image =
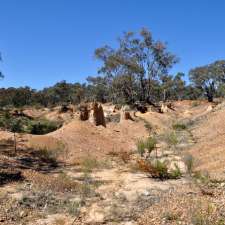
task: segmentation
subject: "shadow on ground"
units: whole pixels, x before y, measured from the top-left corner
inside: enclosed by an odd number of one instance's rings
[[[1,141],[0,144],[0,185],[2,185],[15,181],[19,181],[23,180],[23,176],[22,175],[21,170],[28,169],[30,169],[44,173],[48,173],[53,172],[58,168],[61,163],[57,161],[57,159],[52,156],[45,151],[41,150],[36,150],[28,148],[18,148],[16,152],[15,151],[13,142],[10,140],[6,140],[8,141]]]

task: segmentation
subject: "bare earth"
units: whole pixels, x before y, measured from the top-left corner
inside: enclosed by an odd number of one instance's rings
[[[188,225],[207,224],[220,225],[225,224],[224,202],[225,184],[225,155],[224,151],[225,141],[225,106],[224,102],[212,105],[203,101],[193,104],[193,101],[179,101],[174,103],[174,110],[163,114],[151,111],[144,114],[136,113],[136,117],[132,115],[135,121],[127,120],[120,122],[109,121],[106,128],[94,125],[88,121],[79,121],[77,112],[61,114],[56,111],[27,109],[26,113],[35,117],[43,116],[47,118],[64,120],[64,124],[60,129],[46,135],[37,135],[17,134],[19,150],[13,155],[13,134],[5,131],[0,131],[0,181],[2,176],[4,182],[0,183],[0,224],[7,225],[21,224],[36,225],[62,225],[87,224],[91,225],[100,224],[140,225],[181,224]],[[148,173],[137,168],[137,162],[143,158],[138,154],[136,145],[137,141],[148,137],[153,134],[157,139],[157,152],[152,152],[150,157],[154,158],[157,154],[160,160],[166,160],[171,171],[177,165],[183,174],[179,179],[162,180],[151,178]],[[191,172],[188,171],[188,166],[184,159],[188,154],[193,156],[193,167]],[[168,142],[168,136],[171,132],[175,132],[177,143],[173,145]],[[173,125],[179,123],[185,124],[185,130],[174,130]],[[11,180],[5,179],[4,174],[10,169],[9,176],[13,176]],[[104,105],[104,111],[111,111],[112,105]],[[201,218],[208,218],[208,223],[197,223]],[[49,152],[58,159],[57,163],[50,157]],[[14,174],[14,170],[21,172],[21,178]]]

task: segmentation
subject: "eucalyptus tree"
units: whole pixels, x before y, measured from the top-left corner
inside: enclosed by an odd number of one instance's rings
[[[112,89],[111,91],[112,97],[118,99],[118,97],[125,99],[126,102],[131,103],[137,100],[147,102],[151,100],[154,91],[154,84],[163,76],[167,75],[169,70],[178,60],[175,55],[168,51],[167,46],[163,42],[154,40],[151,33],[148,29],[141,29],[139,33],[129,32],[125,32],[122,37],[118,39],[118,47],[114,48],[107,45],[95,50],[95,57],[103,62],[103,63],[98,72],[108,79],[109,85]]]
[[[221,87],[221,85],[225,83],[225,60],[219,60],[210,64],[192,69],[191,71],[190,69],[189,75],[190,79],[195,87],[201,90],[206,96],[209,102],[213,102],[214,96],[215,96],[217,92],[219,87]]]

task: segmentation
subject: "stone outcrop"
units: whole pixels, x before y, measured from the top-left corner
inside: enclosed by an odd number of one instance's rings
[[[103,109],[102,105],[97,103],[98,102],[94,102],[92,105],[92,109],[91,111],[89,120],[97,126],[101,125],[105,127],[106,127],[106,123]]]
[[[82,105],[79,107],[80,113],[80,119],[81,121],[85,121],[89,119],[89,110],[87,105]]]
[[[121,108],[121,112],[120,115],[121,113],[120,119],[121,123],[123,120],[130,120],[134,121],[134,120],[130,114],[130,107],[126,105]]]

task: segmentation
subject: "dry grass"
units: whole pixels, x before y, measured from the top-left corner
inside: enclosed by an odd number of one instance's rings
[[[149,208],[139,220],[139,225],[159,225],[163,224],[172,225],[182,224],[187,225],[191,224],[194,225],[225,225],[224,212],[223,207],[219,204],[213,203],[212,199],[199,195],[201,194],[195,195],[187,195],[187,193],[183,193],[178,191],[176,192],[172,192],[162,195],[160,202]]]
[[[33,188],[39,190],[43,191],[47,190],[46,191],[50,190],[54,192],[60,192],[64,193],[65,192],[69,192],[78,191],[80,188],[80,184],[76,182],[69,177],[65,174],[60,174],[56,176],[43,174],[33,171],[28,171],[30,172],[25,171],[24,173],[27,180],[31,182],[33,184]]]
[[[66,224],[65,219],[61,218],[57,218],[57,220],[56,218],[53,225],[65,225]]]

